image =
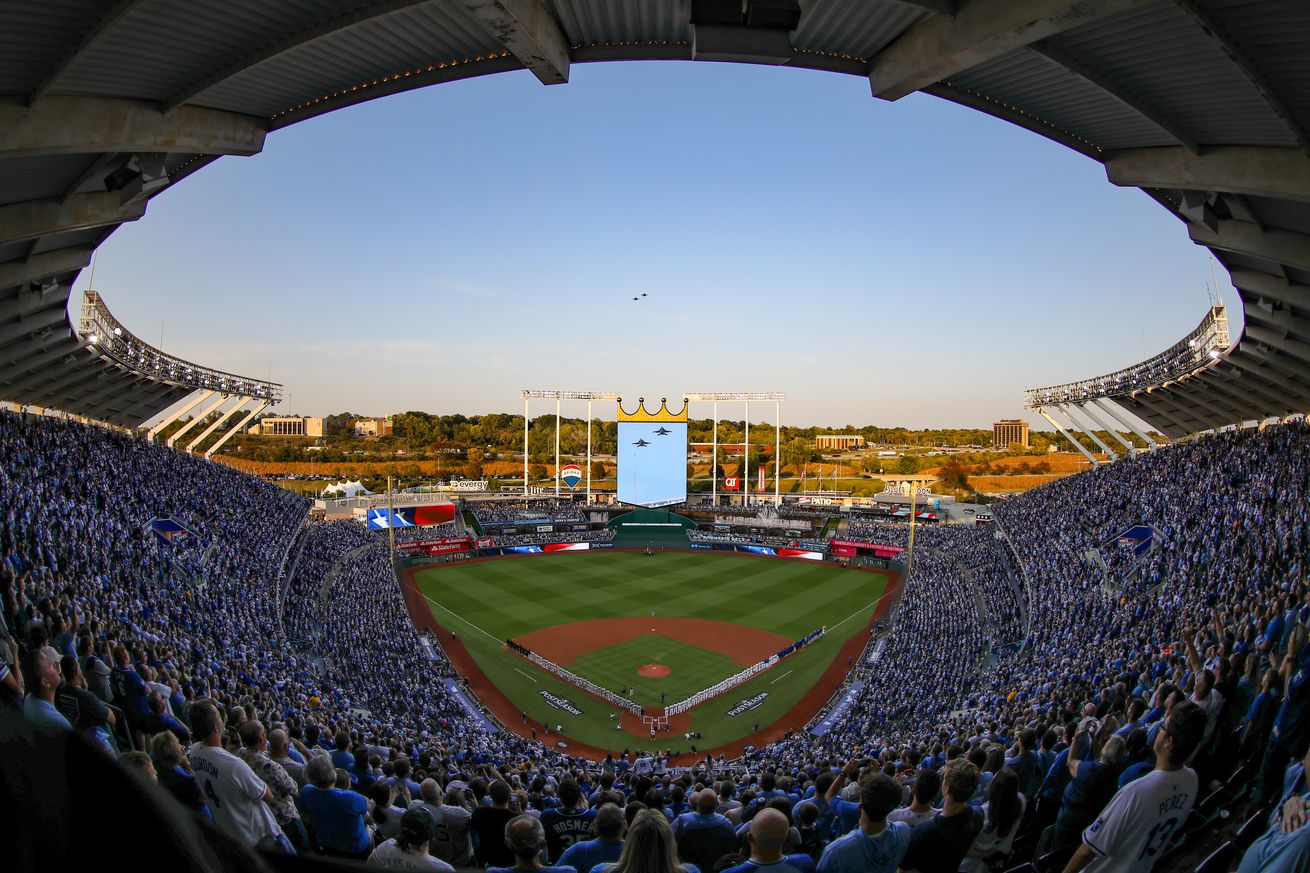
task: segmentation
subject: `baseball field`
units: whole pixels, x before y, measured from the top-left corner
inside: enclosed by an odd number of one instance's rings
[[[671,552],[648,555],[636,552],[607,551],[501,558],[417,570],[405,579],[416,624],[437,627],[444,648],[481,699],[509,728],[582,756],[655,746],[685,755],[713,750],[738,751],[744,743],[758,744],[803,726],[840,683],[852,656],[858,656],[873,621],[885,613],[898,589],[897,575],[841,568],[816,562],[715,553]],[[509,639],[601,687],[630,698],[651,713],[702,690],[826,626],[828,632],[749,681],[672,718],[652,743],[649,723],[534,664],[505,644]],[[685,740],[684,733],[695,731],[702,737]]]

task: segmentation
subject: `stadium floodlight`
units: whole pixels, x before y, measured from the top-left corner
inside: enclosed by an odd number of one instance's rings
[[[191,390],[217,390],[226,393],[236,393],[273,404],[281,401],[284,387],[277,383],[229,374],[176,358],[152,347],[131,333],[110,312],[98,291],[86,290],[84,298],[78,332],[101,358],[119,365],[132,375]]]
[[[1025,406],[1030,409],[1082,403],[1101,398],[1131,397],[1141,392],[1149,392],[1195,375],[1213,366],[1224,357],[1231,345],[1225,306],[1216,305],[1211,307],[1197,328],[1167,350],[1146,360],[1110,374],[1067,384],[1025,391]]]
[[[521,394],[522,399],[593,400],[610,400],[617,401],[622,396],[616,392],[568,391],[558,389],[544,390],[524,389]]]
[[[781,392],[688,392],[683,395],[685,399],[695,402],[757,402],[781,402],[786,400],[786,394]]]

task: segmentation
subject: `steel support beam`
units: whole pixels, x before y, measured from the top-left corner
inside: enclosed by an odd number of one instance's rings
[[[1213,368],[1207,371],[1235,392],[1248,392],[1267,406],[1271,404],[1276,408],[1284,407],[1297,408],[1297,403],[1290,399],[1297,396],[1294,386],[1285,383],[1277,385],[1269,383],[1266,373],[1265,379],[1225,362],[1224,366]]]
[[[246,396],[238,396],[236,404],[221,415],[185,447],[185,454],[191,454],[197,446],[223,425],[229,418],[235,414],[254,398]]]
[[[1161,404],[1154,401],[1156,395],[1137,394],[1139,395],[1120,398],[1120,402],[1135,415],[1162,432],[1177,438],[1188,435],[1193,429],[1185,420],[1175,415]],[[1162,419],[1166,424],[1161,424]]]
[[[1094,430],[1085,426],[1074,413],[1076,407],[1072,404],[1059,404],[1057,407],[1074,426],[1088,437],[1113,461],[1118,460],[1118,455],[1112,450],[1108,444],[1101,440]]]
[[[1200,386],[1200,391],[1214,401],[1229,409],[1238,416],[1240,421],[1253,420],[1260,420],[1271,415],[1264,403],[1253,397],[1250,390],[1239,390],[1221,375],[1208,370],[1191,379],[1189,384]]]
[[[1156,188],[1219,192],[1304,201],[1310,201],[1310,159],[1300,149],[1246,146],[1208,147],[1201,156],[1179,147],[1142,148],[1110,152],[1105,162],[1107,177],[1112,184],[1122,187]]]
[[[1310,408],[1310,386],[1300,382],[1295,378],[1296,373],[1305,373],[1300,367],[1291,372],[1279,370],[1265,359],[1251,353],[1245,349],[1240,349],[1227,358],[1225,363],[1240,371],[1244,378],[1249,378],[1264,386],[1266,394],[1275,393],[1285,394]]]
[[[870,65],[869,78],[874,97],[895,100],[1025,46],[1106,17],[1146,5],[1140,0],[971,0],[952,17],[933,17],[916,24],[879,53]]]
[[[461,4],[476,18],[526,67],[545,85],[568,83],[570,69],[569,42],[550,11],[541,0],[460,0]]]
[[[1136,447],[1119,433],[1117,429],[1104,420],[1099,413],[1099,408],[1089,401],[1078,406],[1079,410],[1089,417],[1095,424],[1104,430],[1113,438],[1122,445],[1130,457],[1135,457],[1137,453]]]
[[[214,109],[182,107],[166,115],[160,112],[157,102],[103,97],[47,96],[28,107],[14,100],[0,100],[0,158],[55,154],[150,153],[253,156],[262,150],[268,120]]]
[[[0,289],[8,288],[40,281],[44,279],[78,271],[83,268],[91,261],[92,249],[86,248],[71,247],[37,254],[27,259],[0,264]],[[65,288],[64,295],[66,300],[69,290]]]
[[[1086,457],[1093,467],[1099,466],[1100,461],[1082,445],[1080,441],[1073,437],[1063,425],[1058,422],[1055,418],[1048,414],[1045,408],[1038,407],[1034,410],[1054,427],[1082,454]]]
[[[1284,230],[1270,229],[1263,231],[1253,223],[1229,220],[1220,222],[1216,231],[1201,225],[1189,222],[1189,235],[1194,243],[1223,251],[1251,255],[1274,263],[1310,270],[1310,236]]]
[[[258,66],[298,50],[306,49],[327,38],[339,37],[341,33],[359,24],[378,21],[388,16],[425,3],[429,0],[380,0],[333,17],[321,20],[307,27],[278,39],[256,51],[191,83],[163,101],[164,110],[172,116],[181,106],[192,101],[216,87]]]
[[[1276,87],[1256,65],[1249,56],[1225,30],[1213,13],[1194,0],[1174,0],[1177,4],[1220,48],[1260,94],[1270,108],[1283,122],[1295,138],[1303,151],[1310,155],[1310,133],[1300,123]]]
[[[0,366],[0,382],[4,382],[28,372],[54,357],[65,355],[77,349],[80,343],[70,334],[60,338],[36,336],[14,344],[0,347],[0,361],[7,362]]]
[[[269,401],[265,400],[260,402],[253,408],[235,425],[223,434],[204,454],[206,460],[210,459],[230,438],[240,432],[248,425],[250,421],[270,405]]]
[[[168,426],[214,395],[214,390],[203,390],[190,401],[149,429],[146,435],[146,440],[152,443],[157,435]]]
[[[1156,451],[1159,447],[1158,443],[1151,437],[1139,429],[1132,423],[1130,415],[1109,398],[1099,398],[1091,402],[1096,404],[1116,421],[1142,440],[1150,451]]]
[[[1184,150],[1192,154],[1199,154],[1201,150],[1197,140],[1162,109],[1149,104],[1089,62],[1076,58],[1059,48],[1043,43],[1029,46],[1029,51],[1038,54],[1100,90],[1126,108],[1142,117],[1174,138]]]
[[[198,414],[193,417],[176,432],[165,441],[168,448],[173,448],[176,442],[198,423],[209,415],[225,402],[230,399],[231,395],[225,394],[220,394],[215,401]]]
[[[1188,380],[1174,385],[1174,390],[1180,401],[1184,401],[1190,406],[1199,407],[1210,412],[1218,423],[1215,428],[1238,423],[1245,417],[1242,411],[1234,408],[1225,400],[1207,396],[1203,384],[1195,380]]]
[[[119,0],[110,10],[100,17],[93,27],[83,33],[76,45],[60,57],[37,85],[33,89],[28,102],[40,99],[57,81],[60,75],[68,69],[94,45],[101,37],[134,8],[141,4],[144,0]]]
[[[76,195],[62,202],[58,200],[42,200],[21,202],[0,207],[0,242],[8,242],[37,239],[53,233],[84,230],[138,220],[146,212],[145,198],[124,204],[116,192],[96,192]]]
[[[1181,396],[1178,385],[1151,393],[1151,401],[1171,410],[1174,416],[1185,423],[1194,422],[1188,426],[1188,432],[1193,433],[1203,430],[1215,430],[1231,422],[1227,414],[1216,412],[1213,408],[1196,403],[1192,392],[1186,392],[1186,396]]]

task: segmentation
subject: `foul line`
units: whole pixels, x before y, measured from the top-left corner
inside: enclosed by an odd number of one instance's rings
[[[779,676],[770,682],[771,685],[776,683],[787,676],[794,672],[793,670],[788,670],[787,672]]]
[[[539,680],[529,674],[525,673],[517,668],[514,668],[514,670],[532,681],[533,682],[538,684]]]
[[[883,594],[878,598],[863,607],[858,609],[850,615],[838,622],[828,627],[829,632],[856,617],[860,615],[867,615],[893,592],[890,590],[885,590]]]
[[[471,622],[455,613],[448,608],[438,603],[420,591],[420,595],[430,604],[442,610],[490,639],[499,645],[503,645],[503,641],[497,638]]]

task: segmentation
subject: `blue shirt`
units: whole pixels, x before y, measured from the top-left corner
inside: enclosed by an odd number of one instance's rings
[[[838,835],[848,834],[859,825],[860,817],[860,803],[844,800],[839,797],[833,800],[832,805]]]
[[[815,873],[815,862],[806,854],[793,854],[773,862],[766,863],[749,860],[742,864],[728,868],[721,873],[755,873],[760,870],[766,873]]]
[[[716,827],[725,829],[729,832],[733,832],[733,827],[730,821],[724,816],[716,812],[707,815],[696,812],[688,812],[678,816],[674,821],[672,827],[675,837],[680,836],[687,831],[716,828]]]
[[[599,839],[593,839],[575,843],[563,852],[559,860],[559,866],[572,867],[579,871],[589,871],[599,864],[617,862],[622,852],[624,840],[606,841]]]
[[[312,785],[306,785],[300,792],[296,805],[310,820],[320,843],[326,848],[346,853],[361,853],[369,847],[369,836],[364,824],[364,817],[367,812],[367,801],[363,796],[354,792],[334,788],[325,790]]]
[[[41,733],[56,733],[62,730],[72,731],[72,724],[52,704],[32,694],[28,694],[25,698],[23,704],[23,717],[30,726]]]
[[[903,822],[890,822],[884,830],[875,836],[869,836],[861,829],[856,829],[830,844],[824,851],[817,867],[818,873],[894,873],[906,854],[910,843],[911,828]]]

